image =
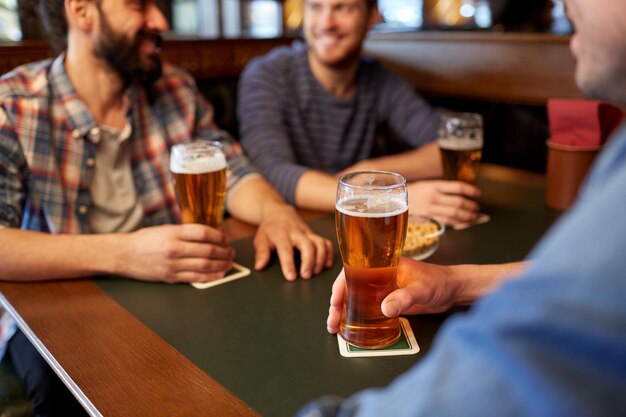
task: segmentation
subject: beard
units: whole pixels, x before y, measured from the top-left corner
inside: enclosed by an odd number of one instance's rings
[[[146,61],[142,61],[139,53],[141,45],[144,40],[152,40],[158,48],[162,42],[162,38],[158,32],[143,30],[139,31],[133,39],[128,38],[122,34],[115,33],[105,15],[100,10],[101,26],[102,28],[100,37],[96,43],[94,52],[97,57],[104,59],[108,66],[119,74],[127,85],[134,81],[138,81],[145,86],[150,86],[159,79],[162,74],[162,64],[158,54],[154,54],[148,57]]]

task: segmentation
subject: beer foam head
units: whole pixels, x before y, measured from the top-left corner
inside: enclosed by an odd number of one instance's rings
[[[173,147],[170,157],[170,171],[174,173],[183,174],[196,174],[219,171],[226,168],[226,160],[222,151],[217,147],[209,145],[204,146],[200,145],[196,146],[188,146],[186,143],[186,146],[177,145]]]
[[[482,137],[478,138],[477,137],[471,138],[447,137],[438,139],[438,143],[440,147],[444,149],[460,151],[465,150],[474,150],[481,149],[483,145],[483,141]]]
[[[403,198],[398,196],[378,195],[360,195],[358,196],[353,196],[343,199],[336,203],[336,209],[345,214],[357,217],[370,217],[368,218],[395,216],[400,214],[408,210],[408,206],[407,201]]]

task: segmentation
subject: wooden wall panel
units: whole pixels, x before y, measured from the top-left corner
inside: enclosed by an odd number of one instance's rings
[[[187,70],[198,79],[206,79],[230,76],[238,76],[251,58],[267,52],[276,46],[288,44],[293,40],[286,38],[280,39],[246,39],[212,40],[168,39],[163,44],[163,58],[168,61]],[[8,43],[0,46],[0,74],[3,74],[22,64],[39,60],[54,56],[53,52],[45,41],[27,41],[18,43]]]
[[[549,97],[581,98],[574,82],[575,62],[568,49],[569,38],[542,34],[512,34],[429,32],[392,34],[376,33],[370,35],[365,46],[365,52],[380,59],[387,65],[410,81],[419,90],[425,93],[461,98],[478,99],[516,103],[544,105]],[[285,45],[291,42],[291,38],[275,39],[243,39],[221,40],[170,39],[163,43],[163,55],[165,59],[186,69],[199,80],[239,75],[251,58],[264,53],[279,45]],[[52,52],[45,41],[29,41],[21,43],[0,45],[0,73],[4,73],[21,64],[52,56]]]
[[[547,99],[552,97],[569,98],[580,98],[574,79],[575,61],[569,50],[569,38],[542,34],[505,34],[483,33],[418,32],[412,33],[370,35],[365,47],[365,52],[380,59],[388,66],[411,82],[420,92],[460,98],[479,99],[514,103],[545,105]]]

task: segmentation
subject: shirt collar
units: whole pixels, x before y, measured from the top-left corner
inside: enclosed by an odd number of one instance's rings
[[[65,53],[61,53],[53,62],[50,72],[50,84],[54,100],[60,103],[66,114],[73,138],[77,139],[86,137],[92,142],[97,143],[100,138],[100,134],[91,134],[98,131],[98,125],[87,107],[83,101],[79,96],[69,78],[64,65],[65,57]],[[138,92],[136,86],[131,84],[125,93],[127,99],[129,113],[132,105],[138,97]]]

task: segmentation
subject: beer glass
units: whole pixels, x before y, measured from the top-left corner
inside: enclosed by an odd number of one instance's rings
[[[223,219],[226,189],[226,159],[219,142],[197,141],[178,144],[172,147],[170,157],[170,169],[177,199],[180,209],[183,223],[200,223],[216,228],[221,226]]]
[[[457,180],[467,182],[473,184],[476,180],[480,160],[482,155],[483,139],[483,127],[482,118],[479,114],[471,113],[447,113],[442,115],[439,131],[438,139],[438,143],[441,153],[444,174],[444,178],[448,180]]]
[[[393,344],[400,336],[399,318],[388,318],[381,312],[381,302],[391,292],[397,288],[396,277],[398,263],[403,249],[407,226],[408,214],[408,204],[405,178],[395,173],[375,171],[365,171],[346,174],[339,179],[336,198],[336,230],[346,278],[346,290],[340,322],[340,335],[349,343],[362,348],[381,348]]]

